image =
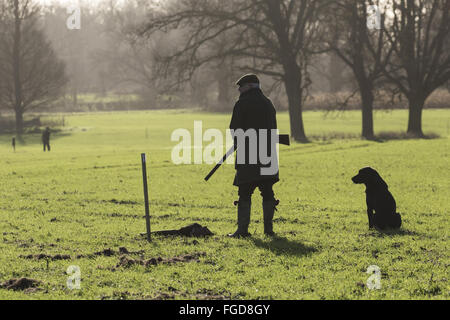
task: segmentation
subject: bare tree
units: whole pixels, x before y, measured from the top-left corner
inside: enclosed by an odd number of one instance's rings
[[[231,110],[233,106],[230,103],[232,95],[230,84],[238,77],[236,69],[237,62],[234,56],[226,55],[225,56],[223,51],[227,49],[228,38],[226,33],[225,33],[212,40],[214,43],[213,48],[217,51],[216,54],[224,58],[215,61],[211,67],[215,73],[215,77],[217,80],[217,89],[218,93],[217,98],[217,105],[215,109],[220,111]]]
[[[141,92],[145,100],[154,102],[156,98],[157,93],[161,93],[167,87],[161,80],[154,76],[155,62],[158,56],[164,53],[170,45],[171,41],[176,41],[176,37],[168,36],[156,35],[149,40],[134,37],[133,31],[146,20],[146,14],[152,10],[149,6],[148,2],[144,0],[132,0],[122,3],[116,0],[112,0],[103,4],[100,11],[103,22],[102,36],[106,38],[106,43],[102,48],[98,49],[94,56],[97,65],[101,66],[107,76],[111,88],[115,88],[119,87],[123,90],[126,89]]]
[[[318,20],[320,14],[329,1],[321,0],[253,0],[249,1],[237,0],[181,0],[170,3],[162,14],[151,17],[142,34],[149,35],[156,31],[166,31],[176,28],[186,30],[184,46],[166,59],[168,66],[176,61],[187,67],[179,78],[186,81],[200,65],[227,56],[240,57],[240,70],[269,76],[283,82],[288,99],[292,138],[298,141],[306,141],[302,112],[302,106],[307,95],[307,90],[311,82],[308,73],[311,55],[320,34],[321,26]],[[229,41],[222,50],[202,50],[212,45],[211,40],[223,35],[225,32]]]
[[[444,85],[450,78],[450,53],[449,49],[450,37],[450,0],[392,0],[392,18],[389,24],[387,33],[388,43],[392,48],[394,57],[384,70],[386,76],[400,91],[408,99],[409,107],[409,114],[407,132],[420,137],[423,136],[422,125],[422,111],[426,100],[434,90]]]
[[[58,57],[66,64],[66,74],[68,78],[68,82],[65,87],[66,93],[71,95],[73,105],[77,106],[79,95],[88,92],[100,92],[104,93],[107,89],[103,87],[102,71],[101,66],[97,61],[94,61],[93,56],[95,52],[106,45],[106,39],[102,32],[103,22],[99,9],[95,4],[82,1],[80,2],[81,18],[81,29],[75,29],[66,28],[67,18],[68,17],[66,5],[62,3],[55,3],[42,9],[43,14],[41,19],[44,25],[44,31]]]
[[[0,26],[0,104],[15,111],[16,123],[16,130],[19,134],[23,132],[23,114],[28,110],[49,104],[57,99],[66,81],[63,64],[59,61],[49,43],[46,39],[38,24],[39,7],[30,0],[2,0],[0,4],[1,15]]]
[[[368,139],[374,139],[373,112],[374,92],[376,80],[380,78],[383,69],[389,61],[393,50],[385,49],[386,35],[381,27],[384,20],[384,14],[379,13],[379,25],[372,29],[368,25],[368,12],[369,6],[377,5],[380,9],[380,1],[374,1],[338,0],[329,8],[334,12],[330,17],[330,29],[328,42],[332,50],[349,66],[353,73],[356,81],[361,99],[362,121],[362,136]]]

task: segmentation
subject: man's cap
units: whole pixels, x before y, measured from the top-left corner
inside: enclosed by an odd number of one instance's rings
[[[236,82],[236,85],[241,86],[248,83],[260,83],[258,77],[254,74],[247,74],[243,76]]]

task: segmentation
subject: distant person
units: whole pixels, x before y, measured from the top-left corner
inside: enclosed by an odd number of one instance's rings
[[[50,128],[48,127],[47,126],[42,135],[43,149],[45,153],[46,149],[46,147],[49,152],[50,150]]]
[[[16,141],[14,136],[12,139],[12,146],[15,153],[16,150]]]
[[[237,219],[238,227],[235,233],[228,235],[231,237],[246,237],[250,235],[248,229],[250,221],[251,199],[254,190],[258,188],[263,199],[263,211],[264,233],[269,236],[274,236],[272,219],[279,201],[274,198],[273,185],[279,181],[278,169],[273,175],[265,175],[261,174],[261,168],[264,166],[259,159],[255,165],[246,160],[245,163],[240,164],[236,162],[236,173],[233,185],[238,187],[239,200],[237,202]],[[260,82],[256,75],[252,74],[248,74],[240,78],[236,83],[240,93],[239,99],[235,104],[230,125],[230,130],[235,130],[242,129],[244,132],[250,129],[260,132],[261,129],[269,134],[268,141],[270,145],[270,131],[277,128],[276,112],[272,103],[263,93],[260,88]],[[249,143],[245,143],[246,155],[249,155]]]

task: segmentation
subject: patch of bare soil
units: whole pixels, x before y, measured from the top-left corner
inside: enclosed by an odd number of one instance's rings
[[[179,236],[196,237],[200,237],[211,236],[214,234],[206,227],[202,226],[198,223],[194,223],[194,224],[189,225],[176,230],[166,230],[153,232],[151,233],[157,235],[170,236]]]
[[[169,293],[161,292],[152,298],[152,300],[171,300],[175,299],[175,296],[177,296],[173,293]]]
[[[82,258],[93,258],[97,256],[106,256],[108,257],[120,254],[120,255],[125,254],[141,254],[145,251],[130,251],[125,247],[121,247],[117,250],[119,251],[112,250],[114,249],[109,248],[90,254],[80,254],[76,256],[77,259]]]
[[[112,249],[109,248],[93,253],[94,256],[109,256],[107,257],[115,255],[117,253]]]
[[[20,258],[29,259],[42,260],[42,259],[55,261],[58,260],[69,260],[71,259],[70,255],[62,254],[50,255],[42,253],[38,254],[22,255],[21,254]]]
[[[231,299],[229,294],[227,292],[227,295],[223,295],[226,293],[217,293],[212,290],[208,289],[199,289],[195,295],[194,298],[198,300],[229,300]]]
[[[21,278],[15,279],[16,278],[8,280],[2,284],[0,284],[0,287],[3,288],[10,290],[20,291],[33,292],[37,289],[38,285],[42,283],[41,282],[37,280],[28,278]]]
[[[150,296],[141,294],[142,293],[131,293],[128,291],[114,291],[112,295],[104,295],[100,296],[101,301],[102,300],[150,300],[151,298]]]
[[[208,289],[199,289],[196,293],[192,294],[185,291],[181,291],[177,289],[172,287],[168,287],[166,292],[159,292],[152,296],[139,294],[135,293],[131,293],[127,291],[119,292],[115,292],[110,296],[102,296],[101,299],[106,300],[112,299],[113,300],[171,300],[175,299],[179,297],[197,300],[230,300],[232,296],[228,293],[218,293],[212,290]]]
[[[104,200],[104,202],[107,202],[115,204],[124,205],[134,205],[139,204],[136,201],[124,200],[110,199],[112,200]]]
[[[170,286],[167,290],[171,292],[160,292],[151,299],[154,300],[171,300],[176,298],[177,296],[196,300],[231,300],[231,295],[225,292],[223,293],[218,293],[212,290],[208,289],[199,289],[196,293],[192,294],[185,292],[180,291]]]
[[[115,268],[124,267],[126,268],[135,265],[142,265],[148,267],[153,265],[164,264],[171,264],[187,262],[200,262],[199,258],[203,256],[207,256],[205,252],[197,252],[195,253],[182,255],[169,258],[164,258],[160,257],[147,259],[135,259],[125,255],[120,256],[119,261]]]

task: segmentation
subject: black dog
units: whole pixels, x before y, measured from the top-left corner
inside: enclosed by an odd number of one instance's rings
[[[366,188],[366,195],[367,211],[369,223],[369,228],[375,227],[382,230],[387,228],[392,229],[398,229],[401,225],[401,216],[396,211],[396,203],[385,182],[378,173],[377,171],[369,167],[361,168],[358,174],[351,179],[356,184],[365,184]]]

